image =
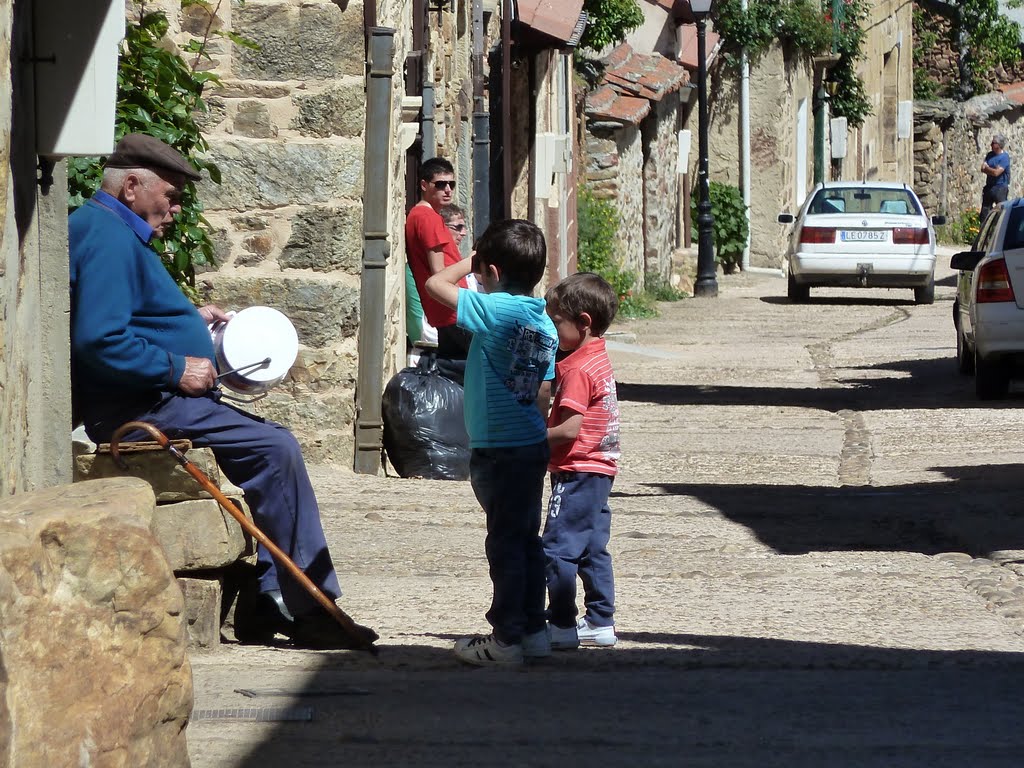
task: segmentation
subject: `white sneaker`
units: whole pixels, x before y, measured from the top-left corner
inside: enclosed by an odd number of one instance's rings
[[[610,626],[600,627],[591,625],[586,617],[582,617],[579,621],[576,628],[576,632],[580,645],[585,646],[610,647],[615,645],[617,641],[614,629],[614,625]]]
[[[509,665],[522,664],[524,659],[523,646],[519,644],[502,645],[491,633],[490,635],[467,637],[457,640],[453,649],[456,656],[463,662],[479,666],[498,665]]]
[[[550,657],[552,648],[552,644],[550,638],[546,625],[544,628],[533,633],[524,636],[522,640],[522,647],[523,655],[525,660],[532,660]]]
[[[577,633],[577,627],[562,628],[555,625],[549,624],[550,641],[550,645],[553,650],[573,650],[579,647],[580,643]]]

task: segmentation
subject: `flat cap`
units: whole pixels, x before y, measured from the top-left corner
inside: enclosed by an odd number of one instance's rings
[[[143,168],[156,169],[181,174],[192,180],[201,180],[201,175],[181,153],[157,138],[145,134],[134,133],[123,136],[106,162],[104,167],[115,168]]]

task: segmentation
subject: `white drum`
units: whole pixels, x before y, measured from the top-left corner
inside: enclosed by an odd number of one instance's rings
[[[298,338],[294,327],[287,317],[278,310],[264,306],[253,306],[237,312],[230,321],[215,324],[211,330],[219,370],[223,372],[219,378],[221,384],[237,393],[248,395],[262,395],[282,381],[294,363],[298,353]]]

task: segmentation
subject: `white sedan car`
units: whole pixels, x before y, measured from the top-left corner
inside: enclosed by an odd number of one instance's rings
[[[787,255],[789,299],[794,302],[807,301],[812,286],[911,288],[917,304],[931,304],[934,300],[935,237],[932,225],[945,223],[943,217],[928,217],[915,193],[905,184],[886,182],[828,182],[814,187],[797,215],[783,213],[777,218],[781,224],[793,224]]]
[[[957,335],[957,358],[959,370],[965,374],[974,373],[976,394],[982,400],[998,399],[1005,396],[1016,365],[1024,360],[1024,199],[1015,199],[995,208],[985,221],[975,242],[974,250],[957,253],[952,257],[950,267],[959,270],[957,297],[954,303],[953,317]]]

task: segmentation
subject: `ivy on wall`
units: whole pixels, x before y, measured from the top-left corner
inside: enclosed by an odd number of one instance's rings
[[[1021,31],[1017,23],[1002,13],[1001,5],[1011,8],[1022,8],[1024,0],[1006,0],[1002,4],[997,0],[919,0],[914,16],[915,42],[914,55],[915,67],[915,97],[925,99],[940,95],[950,95],[964,101],[976,93],[987,91],[993,83],[992,70],[998,66],[1012,67],[1021,61]],[[940,82],[931,77],[924,64],[938,46],[946,46],[954,55],[957,68]],[[948,26],[929,23],[938,15],[948,20]],[[935,29],[943,29],[943,34],[939,35]]]
[[[738,62],[740,51],[746,49],[749,59],[754,63],[774,44],[778,43],[790,55],[810,57],[832,52],[839,55],[839,61],[831,68],[830,79],[835,85],[831,105],[833,114],[846,117],[851,127],[858,127],[871,112],[864,85],[855,68],[861,59],[865,34],[862,24],[868,14],[867,0],[749,0],[747,10],[742,9],[741,0],[719,0],[712,11],[715,27],[722,39],[726,63],[734,65]]]

